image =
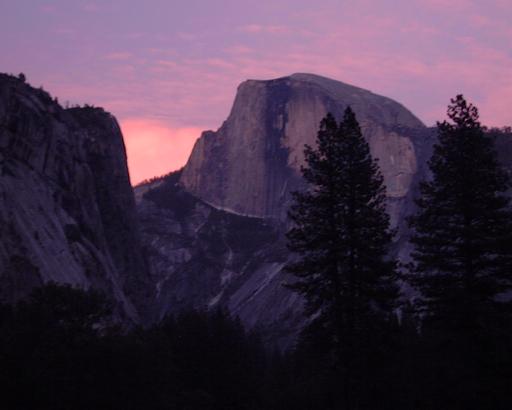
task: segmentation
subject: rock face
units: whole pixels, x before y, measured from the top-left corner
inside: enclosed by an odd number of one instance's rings
[[[247,81],[240,85],[231,113],[217,132],[205,131],[197,142],[186,166],[182,171],[136,188],[143,233],[143,240],[150,252],[149,259],[157,294],[153,308],[153,320],[186,307],[222,307],[239,316],[248,328],[260,328],[267,340],[283,347],[289,346],[304,323],[301,299],[282,285],[292,280],[282,269],[292,256],[287,252],[284,234],[287,230],[286,211],[289,207],[290,191],[301,188],[300,166],[304,164],[303,151],[304,144],[314,145],[319,122],[329,111],[339,118],[348,104],[354,109],[374,157],[378,158],[387,189],[387,206],[392,225],[397,231],[392,252],[401,260],[407,263],[411,251],[410,232],[405,221],[416,210],[414,200],[419,194],[419,182],[428,176],[428,162],[436,136],[435,129],[427,128],[403,106],[387,98],[339,82],[308,74],[297,74],[269,81]],[[497,133],[497,143],[500,157],[512,173],[512,137]]]
[[[330,111],[339,120],[348,104],[354,109],[374,156],[380,160],[380,166],[385,180],[392,215],[397,214],[403,200],[407,195],[418,166],[416,153],[410,130],[425,129],[424,125],[411,113],[397,102],[362,89],[310,74],[295,74],[289,77],[266,81],[248,80],[239,86],[237,95],[229,117],[217,132],[208,131],[203,134],[196,144],[179,181],[186,190],[212,205],[246,215],[284,219],[288,208],[289,192],[300,185],[300,166],[304,164],[303,152],[304,144],[314,145],[320,120]]]
[[[249,328],[259,327],[268,339],[282,346],[288,346],[304,322],[301,313],[302,301],[282,284],[290,280],[282,269],[290,257],[285,245],[286,215],[291,191],[301,187],[300,166],[304,164],[303,151],[304,144],[314,145],[319,122],[328,111],[340,118],[347,105],[351,105],[357,115],[374,156],[378,158],[387,185],[388,207],[393,225],[399,229],[394,251],[405,258],[408,254],[407,235],[404,219],[414,208],[413,201],[420,175],[424,174],[433,139],[431,131],[406,109],[394,101],[342,83],[313,75],[296,74],[289,77],[268,81],[247,81],[240,86],[230,116],[217,132],[207,131],[199,139],[183,171],[146,185],[137,187],[144,242],[151,251],[149,258],[158,293],[153,309],[156,319],[183,306],[208,307],[221,306],[238,315]]]
[[[355,87],[313,75],[297,74],[272,81],[247,81],[241,85],[229,118],[217,132],[207,131],[199,139],[184,170],[137,187],[134,193],[130,185],[122,136],[116,120],[104,110],[92,107],[64,109],[44,91],[34,89],[17,78],[0,74],[0,299],[12,302],[26,295],[34,286],[50,281],[100,289],[116,302],[117,314],[126,321],[146,324],[186,308],[223,308],[240,317],[247,328],[259,328],[269,342],[287,348],[304,324],[301,299],[282,285],[291,280],[283,270],[290,257],[284,236],[287,229],[286,213],[291,191],[301,187],[300,167],[303,163],[303,145],[314,144],[319,121],[329,111],[339,118],[348,104],[354,108],[373,153],[379,160],[387,188],[388,208],[393,226],[398,228],[393,252],[406,262],[410,251],[409,232],[404,221],[415,210],[414,199],[418,194],[418,182],[427,176],[427,161],[431,154],[436,131],[427,128],[413,115],[398,103]],[[495,132],[500,158],[512,176],[512,135]]]
[[[141,307],[145,296],[138,291],[147,276],[146,264],[142,256],[133,192],[130,185],[122,136],[116,120],[104,110],[89,107],[64,110],[44,91],[34,89],[18,79],[7,75],[0,75],[0,298],[12,302],[23,296],[38,284],[50,281],[100,289],[117,301],[118,314],[138,322],[140,312],[133,300]]]
[[[177,183],[180,173],[178,172],[152,184],[136,187],[136,192],[147,191],[140,196],[139,209],[144,242],[149,251],[149,259],[151,263],[152,281],[155,285],[156,293],[153,308],[153,321],[157,321],[167,314],[190,308],[224,308],[240,318],[248,328],[260,327],[269,341],[285,347],[303,323],[300,314],[301,302],[297,295],[281,286],[287,279],[281,270],[289,257],[280,226],[272,220],[242,216],[217,209],[196,198],[182,189]]]

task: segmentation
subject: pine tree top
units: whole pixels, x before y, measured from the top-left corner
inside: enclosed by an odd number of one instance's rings
[[[466,312],[470,316],[469,311],[485,304],[491,306],[500,294],[512,289],[512,212],[506,192],[510,185],[510,181],[498,162],[493,139],[485,133],[485,128],[480,124],[477,108],[467,102],[462,95],[458,95],[448,108],[448,120],[438,124],[438,140],[429,164],[432,174],[432,180],[423,182],[420,187],[421,195],[417,200],[418,212],[411,220],[414,268],[414,272],[409,278],[422,295],[421,307],[428,315],[442,317],[452,312],[454,321]]]

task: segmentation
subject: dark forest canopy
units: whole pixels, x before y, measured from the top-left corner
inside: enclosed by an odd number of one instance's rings
[[[0,385],[3,409],[175,409],[225,409],[262,408],[262,384],[265,379],[266,363],[263,347],[256,336],[247,334],[240,323],[221,311],[207,312],[191,311],[167,318],[157,325],[147,329],[137,328],[126,332],[117,327],[106,325],[110,320],[109,305],[101,295],[93,291],[84,291],[65,286],[49,284],[35,290],[29,299],[14,306],[0,305]]]

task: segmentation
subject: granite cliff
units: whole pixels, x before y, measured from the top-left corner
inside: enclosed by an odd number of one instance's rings
[[[221,306],[238,315],[248,327],[259,327],[269,339],[283,346],[287,345],[301,325],[301,299],[281,285],[290,280],[282,269],[290,256],[286,249],[284,234],[287,228],[286,213],[290,199],[290,192],[302,186],[300,167],[303,163],[303,144],[314,145],[319,121],[329,112],[340,118],[347,105],[351,105],[357,115],[374,156],[378,158],[387,188],[388,208],[393,224],[398,230],[394,252],[406,259],[408,251],[405,218],[414,208],[413,199],[420,176],[424,175],[434,133],[399,103],[368,91],[315,75],[296,74],[291,76],[269,81],[246,81],[240,85],[229,117],[216,132],[206,130],[197,142],[187,163],[182,171],[145,185],[137,187],[144,242],[151,251],[149,258],[157,291],[154,308],[156,319],[183,306],[208,307]]]
[[[426,128],[421,121],[399,103],[366,90],[311,74],[295,74],[288,77],[267,81],[248,80],[240,85],[230,115],[217,132],[207,131],[198,140],[181,176],[180,182],[187,191],[215,206],[246,215],[284,219],[288,205],[289,192],[299,186],[304,144],[314,145],[319,121],[329,112],[339,119],[348,104],[354,109],[374,156],[379,158],[381,170],[384,176],[391,208],[400,208],[396,203],[401,201],[406,197],[418,167],[418,157],[410,133]],[[394,209],[390,213],[399,212]]]
[[[117,315],[132,321],[139,321],[146,296],[142,290],[148,274],[139,237],[135,204],[129,178],[122,135],[115,118],[104,110],[92,107],[64,109],[44,91],[32,88],[21,79],[6,75],[0,75],[0,298],[12,302],[26,295],[34,286],[50,281],[100,289],[115,301]]]
[[[290,202],[290,192],[303,186],[300,174],[304,144],[314,145],[318,124],[328,111],[340,117],[348,104],[354,109],[374,155],[379,161],[387,189],[387,204],[393,226],[397,228],[393,252],[406,262],[410,251],[406,217],[414,212],[419,180],[428,177],[427,165],[436,131],[427,127],[399,103],[362,89],[310,74],[295,75],[268,81],[247,81],[241,84],[229,117],[216,132],[206,130],[199,139],[184,169],[135,187],[135,194],[130,184],[122,135],[115,118],[103,109],[90,107],[64,109],[44,91],[32,88],[22,79],[0,74],[0,300],[13,302],[23,297],[35,286],[50,281],[100,289],[115,302],[117,316],[127,323],[147,324],[186,308],[223,308],[238,316],[248,328],[259,328],[267,340],[282,347],[289,346],[304,323],[301,299],[282,285],[291,280],[283,270],[290,257],[284,236],[288,226],[286,212]],[[495,132],[500,158],[512,176],[512,139],[509,134]]]
[[[285,289],[282,285],[287,276],[281,271],[289,256],[284,240],[282,227],[274,220],[243,216],[217,209],[188,193],[177,183],[181,172],[176,172],[159,180],[135,188],[139,202],[138,206],[145,246],[148,250],[152,279],[156,290],[153,308],[153,321],[158,321],[168,314],[191,308],[224,308],[240,318],[248,328],[259,328],[269,340],[282,346],[288,344],[303,322],[303,318],[298,313],[301,309],[301,301],[296,294]]]

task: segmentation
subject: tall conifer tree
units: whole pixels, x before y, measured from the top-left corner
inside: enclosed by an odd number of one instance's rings
[[[306,332],[326,349],[336,368],[346,375],[345,394],[358,395],[354,392],[364,383],[370,383],[360,371],[366,366],[362,360],[368,360],[386,322],[391,319],[398,295],[398,290],[395,281],[395,261],[389,258],[389,249],[392,239],[388,216],[385,209],[386,201],[384,183],[376,162],[371,156],[369,146],[363,137],[354,113],[349,106],[344,113],[343,121],[338,125],[330,113],[322,120],[318,134],[316,150],[309,146],[304,147],[306,166],[302,168],[303,176],[308,185],[308,190],[294,194],[294,203],[288,213],[294,227],[288,232],[289,248],[298,255],[297,260],[288,266],[288,270],[295,276],[296,280],[290,287],[305,296],[307,312],[313,319]],[[345,397],[344,408],[356,408],[357,397]]]
[[[510,186],[506,173],[499,166],[492,138],[480,124],[477,109],[459,94],[450,104],[447,112],[451,122],[438,123],[438,141],[429,164],[433,179],[421,184],[421,197],[416,201],[420,211],[409,221],[413,231],[413,271],[410,276],[412,285],[419,291],[420,296],[416,306],[423,320],[423,334],[432,344],[432,353],[440,366],[434,370],[432,383],[443,384],[435,375],[443,375],[445,386],[438,392],[440,404],[453,408],[501,408],[489,401],[492,396],[497,397],[497,392],[489,392],[502,382],[492,366],[501,366],[498,351],[504,347],[497,344],[506,336],[511,310],[504,296],[512,290],[512,215],[509,200],[505,193]],[[447,404],[448,396],[455,401]],[[448,392],[450,383],[454,388]]]

